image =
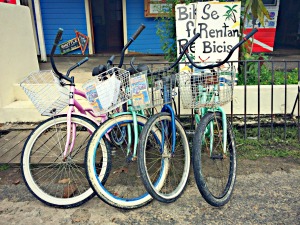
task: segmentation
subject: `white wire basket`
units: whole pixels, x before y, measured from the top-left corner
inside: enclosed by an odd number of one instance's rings
[[[175,88],[176,78],[176,72],[173,70],[164,71],[166,70],[163,69],[153,72],[147,76],[147,71],[144,71],[131,76],[130,83],[131,93],[132,105],[135,110],[139,110],[161,106],[165,104],[170,104],[172,99],[173,91],[174,86]]]
[[[201,71],[197,73],[183,71],[177,74],[177,79],[179,86],[181,100],[182,104],[185,109],[194,108],[208,107],[212,107],[221,106],[231,101],[232,101],[233,92],[233,88],[235,83],[235,71],[233,67],[224,71],[220,69],[216,70],[210,70],[206,69]]]
[[[24,91],[30,99],[38,111],[43,115],[52,116],[61,112],[69,103],[69,89],[61,85],[59,80],[54,73],[55,72],[48,70],[50,71],[39,71],[33,72],[20,83],[20,85]]]
[[[115,109],[119,106],[127,102],[130,98],[130,90],[129,85],[130,73],[123,69],[114,67],[97,76],[97,78],[92,79],[85,83],[83,86],[87,98],[95,114],[96,115],[100,115],[111,111]]]

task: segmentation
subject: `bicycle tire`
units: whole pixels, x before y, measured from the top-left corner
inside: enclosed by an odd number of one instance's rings
[[[103,151],[101,154],[106,154],[106,146],[101,144],[102,141],[106,133],[116,128],[120,129],[125,126],[134,124],[132,115],[122,115],[115,117],[108,120],[99,127],[93,134],[89,142],[86,153],[85,162],[87,175],[90,185],[101,200],[114,207],[124,209],[132,209],[141,207],[149,203],[153,199],[146,191],[139,176],[137,165],[137,161],[128,160],[127,152],[128,138],[124,141],[123,145],[111,146],[112,149],[111,154],[111,171],[104,186],[101,182],[100,182],[94,167],[94,158],[97,157],[98,152]],[[137,121],[139,126],[143,126],[147,123],[147,118],[137,115]],[[101,146],[100,150],[97,148]]]
[[[176,132],[176,145],[174,154],[171,153],[172,146],[171,135],[166,133],[166,136],[163,153],[161,150],[161,145],[160,140],[164,140],[162,138],[156,139],[158,129],[160,134],[165,133],[169,130],[165,126],[161,126],[161,124],[170,125],[171,117],[169,113],[164,112],[155,115],[150,118],[141,133],[138,148],[140,154],[138,156],[139,170],[146,189],[153,198],[161,202],[168,203],[176,201],[181,195],[184,192],[188,179],[190,167],[190,151],[188,141],[183,127],[177,119],[175,120]]]
[[[223,154],[223,130],[222,117],[220,112],[208,112],[201,120],[196,130],[193,142],[193,150],[192,161],[194,170],[194,174],[198,189],[206,202],[213,206],[219,207],[224,205],[229,201],[233,191],[236,178],[236,171],[237,167],[235,143],[234,136],[230,122],[227,119],[227,146],[226,144],[227,153]],[[210,138],[211,134],[213,134],[213,146],[211,147]],[[212,149],[212,153],[210,153],[210,147]]]
[[[62,159],[62,154],[64,151],[67,120],[67,115],[59,115],[50,118],[39,124],[31,133],[28,137],[23,147],[21,159],[21,167],[22,175],[26,185],[31,193],[39,200],[47,205],[62,208],[69,208],[81,205],[89,200],[95,195],[89,185],[85,175],[83,163],[84,163],[84,151],[92,132],[97,128],[97,124],[90,120],[84,117],[76,115],[72,115],[71,119],[71,123],[75,124],[76,128],[76,141],[72,152],[64,162]],[[106,173],[103,169],[107,164],[102,162],[101,171]]]

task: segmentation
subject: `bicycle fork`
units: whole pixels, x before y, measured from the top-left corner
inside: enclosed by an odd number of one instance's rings
[[[175,114],[171,106],[172,105],[166,104],[165,103],[161,111],[162,112],[166,112],[170,114],[171,118],[171,128],[172,129],[168,130],[168,122],[163,122],[162,125],[162,135],[161,148],[161,152],[162,154],[164,150],[165,136],[169,136],[171,133],[172,137],[172,141],[171,139],[172,144],[171,155],[174,155],[175,151],[176,137],[176,131],[175,118]],[[171,97],[170,93],[172,93],[171,86],[172,88],[172,85],[169,77],[164,77],[162,78],[163,82],[163,95],[164,103],[169,102]]]
[[[222,145],[223,150],[223,154],[226,154],[227,152],[227,123],[226,114],[222,107],[218,107],[214,110],[210,112],[216,113],[214,112],[219,112],[221,113],[222,121],[222,126],[223,130],[222,135],[222,139],[223,147]],[[219,127],[214,127],[214,126],[218,126],[218,122],[216,125],[214,125],[213,121],[211,122],[210,123],[209,128],[210,144],[210,156],[212,156],[213,147],[214,139],[214,129],[217,129],[218,133],[220,129]]]

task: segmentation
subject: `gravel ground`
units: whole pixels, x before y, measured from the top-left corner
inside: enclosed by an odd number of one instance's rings
[[[149,224],[257,224],[300,224],[300,191],[299,187],[300,181],[300,165],[299,160],[278,159],[264,159],[240,163],[240,170],[232,199],[228,204],[221,208],[215,208],[207,204],[200,194],[192,177],[185,192],[175,203],[167,204],[163,204],[156,201],[151,202],[150,204],[139,209],[128,211],[120,210],[107,205],[96,197],[80,207],[71,209],[57,209],[46,206],[37,200],[29,193],[22,180],[19,182],[19,169],[14,169],[0,172],[0,176],[1,180],[0,185],[0,224],[40,224]]]

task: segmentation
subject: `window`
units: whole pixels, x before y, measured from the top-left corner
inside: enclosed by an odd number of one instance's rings
[[[166,3],[166,0],[144,0],[144,13],[145,17],[156,17],[161,15],[161,16],[167,13],[172,7],[171,5]]]

